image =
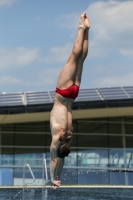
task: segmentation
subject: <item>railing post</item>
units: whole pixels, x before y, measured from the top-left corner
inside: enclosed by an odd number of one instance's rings
[[[45,187],[46,185],[47,180],[48,182],[48,177],[47,168],[46,159],[44,159],[43,162],[43,175],[42,180],[43,178],[42,182],[43,180],[43,188],[44,186],[44,170],[45,172]]]
[[[23,167],[23,190],[24,192],[25,185],[31,184],[33,184],[35,182],[35,178],[33,173],[29,164],[25,164]],[[29,170],[33,179],[33,182],[31,183],[27,183],[25,184],[25,169],[27,166]]]

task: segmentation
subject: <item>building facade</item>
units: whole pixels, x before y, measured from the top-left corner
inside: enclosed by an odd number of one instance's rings
[[[122,88],[110,88],[92,89],[80,90],[79,96],[73,104],[73,140],[71,146],[71,154],[65,159],[65,163],[62,174],[62,184],[77,185],[133,185],[133,87],[124,87]],[[32,169],[36,180],[35,185],[42,185],[42,179],[43,159],[45,158],[47,162],[48,178],[50,179],[49,171],[50,159],[50,154],[49,149],[51,142],[51,138],[49,118],[50,111],[53,105],[54,92],[36,92],[32,93],[0,94],[0,175],[0,185],[23,185],[23,166],[28,163]],[[31,179],[31,176],[27,168],[26,171],[26,180]]]

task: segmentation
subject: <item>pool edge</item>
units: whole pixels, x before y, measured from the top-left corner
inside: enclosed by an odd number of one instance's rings
[[[102,185],[104,186],[98,185],[91,185],[87,186],[89,185],[78,186],[74,185],[74,186],[65,185],[60,187],[61,188],[119,188],[128,189],[129,187],[129,189],[133,188],[133,186],[118,185],[112,185],[106,186]],[[9,188],[13,189],[12,188],[16,189],[23,188],[23,186],[0,186],[0,189],[4,189],[5,187],[5,189]],[[42,186],[28,186],[25,188],[42,188]],[[45,186],[47,187],[43,187],[46,188],[51,188],[51,186]]]

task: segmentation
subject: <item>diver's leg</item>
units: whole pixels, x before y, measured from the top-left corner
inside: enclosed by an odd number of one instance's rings
[[[77,36],[73,46],[72,52],[66,64],[61,71],[59,76],[57,84],[57,88],[61,89],[65,89],[71,86],[74,82],[75,76],[77,65],[79,58],[81,55],[83,49],[84,35],[84,34],[86,27],[85,23],[86,19],[86,15],[84,12],[81,16],[79,25],[78,30]]]
[[[83,64],[87,56],[88,52],[88,38],[89,30],[88,27],[85,31],[84,40],[83,44],[83,48],[82,53],[78,61],[76,71],[74,83],[75,84],[78,86],[80,86],[82,74],[83,66]]]

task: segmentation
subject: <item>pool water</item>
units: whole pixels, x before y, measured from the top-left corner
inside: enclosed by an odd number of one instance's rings
[[[110,189],[98,188],[100,189],[94,188],[81,188],[83,189],[77,188],[66,188],[68,189],[60,188],[56,189],[58,190],[48,189],[29,189],[29,188],[24,191],[21,189],[0,189],[0,200],[133,200],[133,189]]]

